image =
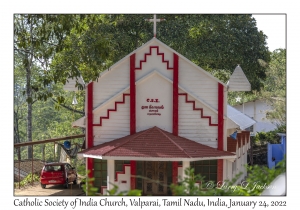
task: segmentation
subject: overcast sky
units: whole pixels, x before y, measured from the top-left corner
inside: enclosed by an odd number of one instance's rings
[[[268,36],[267,40],[267,44],[269,48],[270,51],[272,51],[279,48],[286,48],[286,15],[253,15],[257,22],[257,26],[259,30],[263,30],[264,34]]]

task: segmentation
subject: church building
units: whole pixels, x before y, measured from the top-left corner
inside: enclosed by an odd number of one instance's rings
[[[189,167],[194,168],[195,173],[203,175],[206,181],[212,181],[216,183],[231,179],[240,172],[244,173],[240,179],[244,179],[246,172],[244,166],[247,162],[247,151],[250,147],[250,132],[243,130],[256,122],[227,104],[227,95],[231,83],[225,84],[189,60],[160,41],[155,37],[116,63],[108,70],[101,73],[99,79],[86,84],[85,117],[76,120],[72,125],[86,128],[86,149],[77,154],[86,158],[87,168],[90,172],[89,176],[95,178],[94,185],[99,188],[99,193],[105,194],[114,184],[118,186],[119,191],[134,189],[140,189],[144,195],[172,195],[168,185],[172,183],[178,183],[185,175],[184,170]],[[65,85],[65,90],[75,90],[72,82],[71,82]],[[229,136],[238,130],[235,140]],[[235,70],[242,70],[239,66]]]

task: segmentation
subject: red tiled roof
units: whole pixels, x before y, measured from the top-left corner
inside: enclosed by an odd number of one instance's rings
[[[78,153],[90,156],[130,157],[161,158],[197,158],[214,157],[235,156],[235,154],[225,151],[220,151],[216,149],[196,142],[182,137],[176,136],[172,134],[157,127],[154,127],[149,129],[108,142],[104,143],[88,149],[82,151]]]

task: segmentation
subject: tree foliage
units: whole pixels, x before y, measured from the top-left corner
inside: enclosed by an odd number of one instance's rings
[[[72,96],[60,89],[62,84],[66,84],[67,78],[78,78],[81,74],[86,82],[97,79],[100,72],[108,68],[113,64],[148,41],[153,37],[153,23],[144,20],[153,16],[146,14],[140,15],[133,14],[71,15],[41,14],[15,14],[14,19],[14,50],[15,60],[14,64],[15,86],[15,142],[31,141],[32,137],[39,138],[35,133],[37,128],[42,129],[38,132],[43,132],[46,127],[55,127],[42,118],[47,113],[48,120],[60,123],[56,126],[63,126],[65,119],[56,120],[55,117],[49,117],[50,105],[55,105],[56,108],[64,107],[70,110],[74,107],[69,106]],[[256,21],[249,15],[207,15],[191,14],[187,15],[175,14],[161,14],[157,17],[167,19],[157,24],[157,38],[217,77],[226,82],[237,64],[241,65],[253,88],[258,90],[261,86],[261,81],[265,79],[265,66],[259,65],[258,60],[269,62],[269,55],[265,40],[266,36],[256,28]],[[39,101],[45,101],[50,98],[53,102],[44,102],[46,109],[41,108]],[[74,111],[78,114],[84,110],[78,108]],[[33,105],[37,109],[32,116]],[[76,84],[79,89],[83,88],[80,84]],[[36,117],[40,113],[41,121]],[[37,120],[33,125],[32,118]],[[44,132],[45,139],[48,132]],[[44,128],[40,126],[44,123]]]
[[[239,178],[240,174],[231,180],[226,180],[223,182],[214,183],[212,182],[205,182],[203,177],[199,174],[194,174],[194,169],[190,168],[185,170],[186,178],[182,179],[179,185],[172,184],[171,187],[173,193],[177,196],[259,196],[263,191],[267,187],[282,187],[280,186],[270,186],[271,182],[279,175],[286,172],[286,161],[285,159],[278,163],[276,168],[270,169],[265,166],[260,166],[256,165],[247,167],[248,175],[245,181],[241,183],[236,183],[236,180]],[[199,186],[199,182],[201,183]]]
[[[169,45],[176,50],[184,55],[198,65],[208,71],[215,70],[224,69],[228,70],[232,73],[238,63],[241,65],[252,86],[252,89],[258,90],[262,86],[260,81],[265,79],[264,67],[260,66],[257,59],[263,59],[269,62],[269,56],[268,49],[266,46],[266,37],[262,32],[257,29],[255,19],[250,16],[252,15],[210,15],[173,15],[167,18],[166,24],[169,28],[169,30],[165,30],[163,26],[159,28],[162,32],[162,41]],[[168,33],[173,36],[175,40],[171,41],[167,34]],[[176,33],[170,33],[171,31]]]
[[[255,19],[248,15],[180,15],[162,14],[157,17],[167,19],[157,24],[157,38],[192,61],[206,70],[209,71],[224,69],[232,73],[238,63],[241,65],[253,88],[258,90],[262,86],[261,81],[265,80],[265,67],[259,65],[259,58],[269,62],[269,54],[265,39],[267,38],[262,32],[257,30]],[[72,34],[68,37],[69,48],[56,55],[52,67],[57,73],[61,69],[67,70],[61,79],[62,82],[67,77],[77,77],[80,71],[86,80],[96,79],[100,72],[105,69],[148,41],[153,37],[153,24],[144,20],[147,18],[152,18],[152,15],[128,15],[116,14],[110,15],[107,14],[103,15],[86,15],[83,24],[85,30],[80,34]]]
[[[272,108],[272,110],[266,113],[267,118],[276,122],[280,124],[286,124],[286,49],[279,49],[272,52],[271,56],[271,60],[268,65],[266,73],[267,75],[266,81],[264,83],[264,88],[261,94],[262,96]]]
[[[32,141],[32,106],[35,100],[47,100],[48,97],[52,97],[53,94],[50,88],[53,82],[51,78],[47,77],[49,70],[49,65],[55,54],[64,48],[64,40],[67,35],[69,35],[71,29],[75,27],[78,20],[77,16],[71,15],[57,15],[35,14],[14,14],[14,52],[15,58],[14,67],[19,76],[24,75],[24,95],[26,95],[27,109],[27,113],[26,117],[27,123],[27,127],[26,131],[27,137],[27,141]],[[31,158],[32,150],[31,152],[31,147],[28,147],[28,158]],[[20,89],[20,84],[18,84],[14,87]],[[14,133],[18,134],[18,130]]]

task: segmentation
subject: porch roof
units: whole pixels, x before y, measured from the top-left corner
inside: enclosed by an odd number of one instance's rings
[[[157,127],[153,127],[149,129],[108,142],[104,143],[82,151],[78,153],[79,156],[101,159],[129,160],[133,160],[180,161],[191,161],[213,159],[226,159],[233,160],[237,155],[227,151],[220,151],[216,149],[182,137],[173,135],[172,133],[165,131]]]

